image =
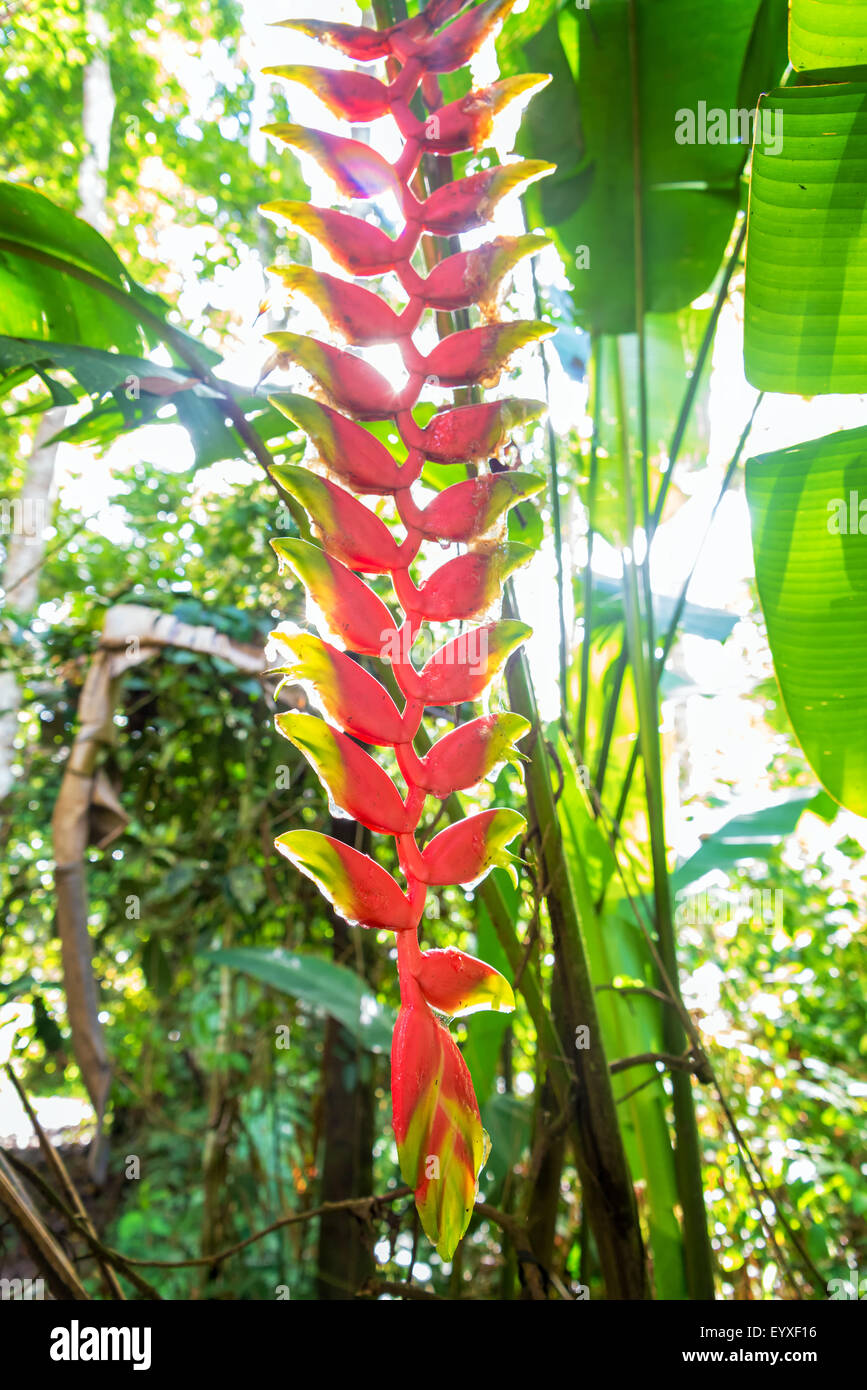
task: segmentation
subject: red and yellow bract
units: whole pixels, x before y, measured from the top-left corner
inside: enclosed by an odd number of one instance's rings
[[[450,238],[486,225],[500,200],[553,167],[519,160],[440,185],[425,199],[415,191],[422,156],[445,157],[484,146],[500,108],[535,91],[548,78],[531,75],[510,79],[443,106],[436,75],[463,67],[507,15],[514,0],[434,0],[419,14],[384,31],[307,19],[285,23],[363,64],[388,59],[390,81],[357,72],[291,65],[266,70],[314,92],[338,117],[360,124],[391,114],[404,142],[395,164],[360,141],[284,123],[265,128],[276,138],[317,161],[347,200],[396,195],[405,224],[396,240],[360,217],[295,201],[273,201],[263,208],[318,241],[345,272],[359,279],[394,273],[409,301],[399,313],[369,288],[300,265],[274,268],[291,294],[305,296],[351,350],[390,342],[400,349],[408,380],[398,389],[356,353],[287,330],[268,335],[275,350],[265,369],[300,365],[329,403],[303,395],[274,395],[272,401],[308,435],[320,468],[274,467],[275,480],[307,510],[318,545],[290,537],[273,543],[282,565],[305,584],[330,634],[356,655],[388,657],[404,699],[403,709],[353,657],[313,633],[276,632],[293,657],[280,669],[287,679],[308,681],[330,722],[299,712],[278,715],[278,728],[306,755],[338,806],[373,832],[395,836],[405,890],[380,864],[333,838],[305,830],[290,831],[276,842],[281,852],[316,882],[337,911],[351,923],[396,932],[401,1005],[392,1048],[393,1120],[403,1178],[412,1187],[424,1230],[443,1258],[450,1259],[470,1220],[487,1145],[469,1072],[447,1027],[437,1016],[515,1007],[510,985],[493,968],[455,948],[421,951],[417,935],[429,885],[470,885],[513,857],[507,849],[525,824],[518,812],[497,807],[452,824],[421,848],[415,837],[427,795],[444,798],[480,783],[499,763],[519,757],[514,747],[530,726],[510,712],[479,716],[438,740],[424,758],[413,747],[426,708],[477,700],[530,630],[516,620],[485,622],[445,642],[418,671],[410,653],[424,622],[478,621],[498,602],[503,581],[531,552],[497,538],[508,509],[541,489],[535,474],[512,471],[465,476],[422,508],[411,493],[425,462],[467,466],[488,460],[514,428],[542,413],[536,401],[502,400],[447,408],[422,428],[412,413],[429,379],[448,389],[489,387],[516,350],[552,331],[544,322],[496,322],[496,300],[517,262],[547,244],[540,236],[495,237],[485,246],[434,259],[425,277],[412,263],[423,235]],[[479,306],[484,322],[443,337],[425,357],[413,337],[429,310],[453,312]],[[469,547],[417,585],[410,572],[426,539]],[[360,574],[388,574],[404,617],[399,625]],[[407,790],[403,796],[386,773],[356,741],[393,749]],[[408,453],[402,465],[361,423],[390,420]],[[405,534],[401,541],[359,496],[391,497]]]

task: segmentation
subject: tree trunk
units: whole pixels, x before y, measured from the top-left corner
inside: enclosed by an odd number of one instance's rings
[[[45,550],[44,537],[54,490],[57,445],[47,442],[62,429],[66,414],[62,408],[49,410],[41,417],[34,439],[33,450],[19,496],[2,575],[5,607],[28,619],[36,609],[40,576]],[[86,15],[92,55],[84,70],[82,120],[86,151],[79,167],[77,186],[80,216],[99,230],[105,219],[106,183],[115,100],[108,60],[109,29],[100,5],[88,4]],[[0,671],[0,803],[8,794],[13,784],[14,740],[22,698],[17,679],[12,669]]]
[[[43,414],[36,431],[33,450],[21,489],[10,512],[12,520],[2,577],[5,608],[28,618],[36,608],[39,579],[45,548],[45,535],[53,486],[57,445],[46,442],[63,427],[64,409],[52,409]],[[2,670],[0,674],[0,802],[7,795],[13,783],[14,741],[22,695],[14,671]]]

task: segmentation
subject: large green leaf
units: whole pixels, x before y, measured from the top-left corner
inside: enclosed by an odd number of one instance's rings
[[[203,953],[207,961],[243,971],[282,993],[288,994],[315,1008],[321,1008],[340,1022],[366,1048],[375,1052],[387,1051],[391,1044],[391,1035],[396,1019],[394,1011],[380,1004],[362,979],[352,971],[335,963],[312,955],[295,953],[283,948],[238,947]]]
[[[558,172],[530,191],[527,204],[532,220],[553,229],[570,270],[580,325],[599,333],[632,332],[636,323],[633,176],[633,107],[630,88],[629,5],[626,0],[594,0],[590,7],[565,6],[528,41],[507,26],[499,49],[506,70],[552,71],[555,80],[529,107],[519,144],[522,153],[558,162]],[[736,108],[742,65],[758,8],[758,0],[637,0],[638,112],[646,276],[645,307],[651,311],[679,310],[707,290],[722,260],[739,202],[739,175],[747,151],[736,143],[677,142],[680,112]],[[588,263],[576,262],[576,250],[586,246]]]
[[[680,892],[715,869],[727,871],[744,860],[765,860],[796,828],[802,814],[809,809],[824,817],[833,804],[822,794],[812,788],[779,797],[756,811],[733,816],[715,831],[704,838],[700,849],[682,864],[671,877],[672,892]]]
[[[138,320],[136,308],[146,306],[161,317],[165,311],[159,300],[134,284],[109,244],[89,225],[29,186],[0,182],[0,332],[10,336],[47,339],[102,348],[112,347],[137,356],[147,341]],[[126,297],[126,303],[118,303],[111,295],[76,277],[76,270]]]
[[[858,0],[791,0],[789,50],[793,68],[799,70],[854,66],[867,64],[867,7]]]
[[[0,337],[0,374],[10,373],[26,367],[40,375],[49,370],[64,370],[73,376],[86,394],[101,397],[122,388],[126,389],[130,400],[138,398],[141,392],[168,398],[183,389],[195,389],[197,393],[217,399],[220,393],[190,377],[189,371],[155,364],[141,358],[84,346],[44,340],[13,337]],[[5,382],[0,379],[0,394]]]
[[[520,1162],[530,1142],[532,1131],[532,1108],[528,1101],[513,1094],[494,1093],[480,1106],[483,1125],[491,1140],[491,1148],[481,1180],[486,1184],[485,1199],[494,1203],[499,1201],[507,1177]]]
[[[739,619],[737,614],[686,602],[680,615],[679,629],[686,633],[719,642],[725,642],[731,634]],[[594,622],[597,626],[603,626],[607,623],[619,623],[623,621],[622,580],[594,573],[593,578],[594,602]],[[653,594],[653,604],[656,629],[661,634],[666,632],[674,616],[677,606],[677,600],[666,595]],[[595,595],[599,595],[599,604],[595,603]]]
[[[861,815],[867,815],[867,505],[867,428],[835,434],[749,460],[746,474],[758,587],[776,672],[786,710],[809,763],[828,791],[842,804]]]
[[[748,379],[760,389],[805,394],[865,391],[867,382],[867,84],[838,84],[775,90],[760,102],[762,138],[757,138],[753,158],[746,265],[745,362]]]
[[[74,378],[82,392],[94,398],[93,408],[58,433],[57,439],[105,450],[122,434],[147,424],[182,423],[190,433],[199,468],[225,458],[238,458],[240,445],[237,435],[227,424],[224,392],[234,398],[258,436],[265,442],[293,434],[297,442],[291,449],[293,455],[302,448],[301,439],[286,418],[263,398],[249,395],[244,389],[227,382],[218,390],[190,375],[189,368],[167,366],[127,355],[84,346],[13,337],[0,337],[0,397],[35,374],[42,378],[52,395],[41,400],[36,408],[75,403],[76,397],[48,373],[63,370]]]

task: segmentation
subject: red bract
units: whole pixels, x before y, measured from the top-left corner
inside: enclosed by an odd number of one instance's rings
[[[539,161],[525,160],[512,165],[496,167],[440,187],[428,198],[423,206],[424,227],[427,231],[442,236],[451,236],[481,228],[489,222],[499,202],[510,193],[519,191],[535,180],[552,172],[555,166]]]
[[[387,526],[367,507],[342,488],[306,469],[290,465],[275,465],[271,471],[276,481],[303,504],[326,551],[354,570],[370,573],[389,573],[401,566],[401,550]]]
[[[486,1142],[469,1072],[447,1028],[435,1016],[514,1007],[510,986],[492,967],[454,948],[421,951],[417,937],[429,885],[472,885],[499,864],[515,875],[512,844],[525,824],[516,810],[494,808],[458,821],[421,846],[417,838],[427,795],[443,799],[477,784],[504,762],[519,763],[515,745],[530,729],[521,717],[504,711],[472,719],[439,739],[424,758],[414,749],[425,709],[479,700],[530,630],[516,620],[480,621],[499,601],[503,581],[531,552],[501,538],[507,509],[526,502],[541,485],[533,473],[490,471],[487,461],[543,408],[530,400],[481,401],[440,412],[423,428],[414,412],[426,384],[477,390],[494,382],[514,352],[552,330],[544,323],[496,322],[496,301],[518,262],[547,244],[541,236],[507,237],[418,266],[423,233],[448,238],[486,225],[501,199],[552,170],[547,163],[516,161],[449,182],[434,178],[435,191],[425,198],[415,172],[441,157],[485,144],[497,110],[545,81],[533,75],[512,78],[443,106],[436,76],[464,65],[505,18],[513,0],[432,0],[422,12],[385,30],[299,19],[286,24],[363,64],[389,58],[388,70],[372,74],[288,65],[267,71],[315,92],[336,115],[359,124],[390,112],[405,143],[395,165],[360,141],[284,123],[266,128],[273,136],[318,162],[348,200],[393,195],[405,225],[395,239],[361,217],[296,201],[273,201],[263,208],[316,240],[350,277],[396,276],[407,300],[399,312],[370,289],[301,265],[275,269],[290,293],[310,300],[349,347],[394,344],[406,373],[387,378],[354,352],[287,330],[268,335],[275,350],[265,369],[302,367],[329,404],[305,394],[278,393],[271,401],[307,434],[317,459],[271,469],[276,483],[305,507],[318,545],[292,537],[273,542],[282,566],[305,584],[328,629],[347,645],[345,653],[310,632],[279,630],[273,635],[293,656],[279,669],[287,680],[304,681],[329,720],[295,712],[278,716],[276,724],[314,766],[336,806],[374,832],[394,836],[407,891],[375,860],[316,831],[292,830],[278,839],[279,850],[315,881],[347,921],[396,932],[401,1005],[392,1051],[393,1118],[401,1171],[414,1190],[423,1228],[445,1261],[450,1259],[470,1220]],[[478,309],[476,325],[446,336],[424,357],[413,337],[426,314]],[[424,503],[412,492],[426,462],[484,466]],[[418,670],[411,653],[425,623],[476,623],[450,638]],[[424,539],[470,547],[419,579],[415,564]],[[348,653],[388,660],[403,698],[400,709],[380,682]],[[404,617],[396,624],[382,599],[358,575],[387,575]],[[406,791],[355,741],[392,748]],[[402,462],[368,429],[358,422],[383,422]],[[389,498],[387,516],[357,496]]]
[[[295,82],[314,92],[333,114],[356,124],[363,124],[384,114],[389,108],[389,93],[387,87],[374,78],[361,73],[339,71],[296,65],[280,65],[263,69],[263,73]]]
[[[416,290],[428,307],[446,310],[456,310],[476,305],[486,309],[494,305],[499,287],[510,275],[515,265],[524,257],[534,253],[548,244],[547,238],[528,235],[521,237],[501,237],[479,248],[449,256],[435,267],[424,281],[420,281]]]
[[[380,495],[409,484],[414,478],[405,479],[406,475],[387,450],[373,435],[338,412],[308,397],[289,393],[281,393],[270,398],[273,404],[304,431],[312,442],[323,463],[359,494]]]
[[[378,227],[355,216],[329,209],[324,209],[294,200],[276,200],[261,206],[262,212],[285,220],[318,242],[345,271],[356,276],[369,277],[381,274],[391,269],[398,250],[397,245]]]
[[[510,431],[542,414],[545,407],[539,402],[511,399],[480,405],[467,406],[445,412],[435,417],[417,439],[405,438],[419,447],[427,458],[443,463],[462,463],[486,459],[496,452]]]

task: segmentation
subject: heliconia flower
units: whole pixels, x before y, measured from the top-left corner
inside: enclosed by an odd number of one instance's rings
[[[393,835],[406,891],[374,860],[327,836],[300,829],[281,836],[277,844],[349,922],[396,931],[401,1007],[391,1049],[394,1126],[403,1177],[412,1186],[423,1229],[446,1261],[469,1225],[487,1144],[467,1067],[450,1033],[435,1016],[514,1007],[511,987],[495,969],[457,949],[421,951],[418,938],[428,885],[474,884],[498,864],[514,875],[515,856],[507,849],[526,823],[516,811],[497,807],[452,824],[422,849],[416,841],[427,794],[443,798],[475,786],[507,760],[522,771],[518,743],[531,727],[515,713],[490,714],[458,725],[420,758],[414,746],[426,709],[478,700],[531,630],[519,621],[478,622],[499,601],[503,581],[531,552],[503,537],[505,513],[544,486],[534,474],[514,471],[519,447],[511,433],[543,413],[542,404],[524,400],[481,403],[441,411],[423,428],[416,418],[427,377],[447,388],[491,385],[517,349],[553,331],[547,323],[497,323],[498,302],[518,261],[547,245],[539,236],[504,237],[434,262],[426,280],[416,268],[422,236],[457,237],[490,221],[500,200],[553,170],[546,162],[517,160],[440,186],[423,201],[416,175],[424,154],[445,155],[486,145],[496,113],[545,83],[545,77],[518,75],[443,105],[437,74],[461,67],[499,26],[514,0],[430,0],[412,16],[381,30],[300,18],[285,26],[329,44],[359,64],[388,58],[387,83],[371,75],[290,64],[267,70],[315,93],[340,118],[366,124],[389,112],[405,141],[393,164],[359,141],[280,122],[266,131],[321,166],[350,200],[393,194],[404,226],[394,240],[371,221],[297,200],[274,200],[262,209],[319,243],[352,280],[392,274],[407,304],[398,314],[384,296],[303,265],[274,269],[292,295],[303,294],[350,347],[392,344],[402,364],[398,387],[351,352],[285,330],[269,336],[275,350],[263,373],[297,364],[315,380],[311,393],[277,392],[269,400],[307,434],[317,458],[269,469],[284,496],[303,505],[321,545],[290,537],[272,542],[281,564],[300,578],[318,611],[317,622],[347,647],[345,652],[309,632],[280,628],[272,635],[290,654],[277,673],[304,684],[326,717],[281,712],[276,726],[311,762],[337,808],[373,831]],[[414,337],[426,311],[453,313],[478,307],[483,326],[444,336],[425,359]],[[466,467],[486,459],[484,472],[443,490],[422,507],[412,493],[428,462]],[[441,646],[418,672],[411,651],[426,622],[462,623],[477,621]],[[469,547],[417,584],[413,577],[424,538]],[[397,628],[390,610],[357,573],[387,574],[404,618]],[[388,661],[403,709],[349,652]],[[403,792],[362,744],[390,747],[407,791]],[[357,496],[390,498],[388,525]]]
[[[351,569],[369,573],[389,573],[401,565],[400,547],[384,523],[366,506],[342,488],[306,469],[293,465],[275,465],[270,470],[272,476],[286,492],[298,499],[309,513],[315,528],[327,551]]]
[[[372,859],[340,841],[317,832],[298,830],[281,835],[275,842],[279,852],[318,884],[324,895],[341,917],[351,923],[356,922],[365,927],[400,932],[415,927],[411,903],[392,876]]]
[[[417,1208],[425,1233],[444,1260],[450,1260],[471,1219],[479,1175],[486,1156],[486,1140],[468,1069],[447,1029],[439,1022],[420,998],[417,1005],[402,1005],[393,1036],[391,1060],[394,1128],[403,1180],[415,1190]]]
[[[434,191],[423,204],[422,213],[426,229],[431,233],[442,236],[458,235],[481,227],[490,221],[500,201],[510,194],[522,190],[536,180],[553,172],[556,166],[538,160],[522,160],[510,165],[498,166],[442,186]]]
[[[287,565],[304,584],[313,601],[325,616],[331,631],[342,639],[348,649],[362,655],[380,656],[383,648],[383,633],[393,628],[393,620],[389,610],[379,597],[354,573],[319,547],[300,539],[288,537],[271,540],[271,544],[279,559],[281,572]]]
[[[259,210],[265,214],[283,219],[319,243],[342,269],[355,276],[369,277],[381,274],[391,269],[399,252],[398,246],[378,227],[356,216],[330,209],[324,209],[295,200],[281,199],[262,204]]]
[[[489,532],[505,515],[509,508],[544,489],[545,481],[536,474],[523,472],[507,472],[496,474],[483,474],[443,489],[423,510],[414,506],[406,513],[411,524],[425,536],[445,541],[466,543]]]
[[[331,327],[350,343],[357,345],[367,345],[393,341],[400,333],[397,316],[381,298],[367,290],[307,266],[294,265],[286,267],[272,266],[269,270],[282,280],[290,294],[300,293],[317,307]]]
[[[412,698],[422,699],[426,705],[450,705],[479,699],[515,649],[523,643],[532,631],[528,626],[515,620],[501,620],[460,634],[435,651],[416,678],[413,688],[407,692]]]
[[[322,461],[329,470],[336,474],[359,494],[382,495],[406,486],[405,473],[382,443],[368,431],[331,408],[308,397],[286,392],[269,394],[269,402],[300,427],[312,441]]]
[[[421,769],[416,775],[417,780],[427,793],[444,800],[454,792],[466,790],[478,784],[503,762],[510,761],[521,767],[514,745],[530,731],[530,724],[522,717],[510,711],[480,717],[461,725],[435,742],[426,757],[420,760]]]
[[[265,67],[262,71],[264,75],[275,76],[300,85],[314,93],[333,114],[354,124],[365,124],[385,114],[390,108],[389,89],[374,77],[352,71],[340,71],[295,64]]]
[[[270,636],[294,652],[295,660],[275,669],[288,680],[307,681],[311,683],[330,718],[345,730],[363,742],[380,746],[394,745],[404,740],[404,729],[401,715],[391,698],[379,682],[349,657],[314,635],[302,632],[292,634],[277,629]]]
[[[392,166],[370,146],[354,140],[290,123],[279,122],[263,126],[262,132],[315,159],[321,170],[329,176],[341,194],[348,198],[368,199],[387,192],[400,194],[401,188]]]
[[[423,448],[427,458],[439,463],[461,463],[486,458],[496,453],[505,437],[513,430],[545,413],[545,405],[531,400],[510,399],[477,405],[463,406],[437,414],[424,431],[419,431],[419,437],[406,440]]]
[[[449,256],[434,267],[423,283],[422,291],[427,307],[451,311],[478,305],[487,313],[493,310],[501,286],[522,258],[535,254],[551,244],[548,238],[532,234],[516,237],[500,237],[481,247]]]
[[[443,106],[424,124],[425,148],[438,154],[454,154],[469,150],[479,151],[490,141],[495,118],[506,108],[523,97],[525,101],[550,82],[550,75],[523,74],[500,80],[486,88],[473,91],[456,101]]]
[[[336,805],[354,819],[376,833],[398,835],[413,832],[417,816],[408,815],[400,794],[384,770],[352,740],[315,716],[293,710],[276,715],[276,728],[299,749],[314,767]]]
[[[415,614],[429,621],[469,620],[487,611],[499,596],[502,584],[509,575],[532,559],[534,553],[531,548],[520,544],[509,543],[486,552],[478,551],[461,555],[441,566],[419,588],[413,605]]]
[[[425,882],[433,886],[457,885],[472,886],[481,880],[495,866],[505,867],[515,879],[514,857],[505,847],[526,827],[526,819],[516,811],[506,808],[494,808],[452,824],[438,834],[425,848],[422,855],[425,871]]]
[[[278,331],[265,336],[277,348],[274,360],[267,365],[266,372],[276,366],[284,369],[294,362],[300,365],[315,379],[330,398],[359,419],[382,419],[395,411],[397,400],[393,387],[379,372],[362,359],[310,337],[286,331]]]
[[[424,47],[424,63],[427,70],[433,73],[441,73],[453,71],[466,65],[488,38],[497,31],[516,0],[486,0],[483,4],[463,15],[447,28],[428,41]]]
[[[503,368],[513,354],[530,343],[551,335],[556,331],[552,324],[541,321],[516,321],[473,328],[454,333],[441,341],[426,358],[426,371],[441,386],[454,387],[480,384],[488,386],[496,383]],[[269,335],[273,341],[279,335]]]
[[[291,19],[277,22],[276,26],[290,29],[330,45],[357,62],[371,62],[390,55],[389,30],[377,30],[366,27],[308,19]]]
[[[466,1016],[481,1010],[511,1012],[515,1007],[514,993],[507,980],[490,965],[453,947],[442,949],[433,949],[422,952],[415,976],[426,1002],[439,1011],[452,1017]]]

